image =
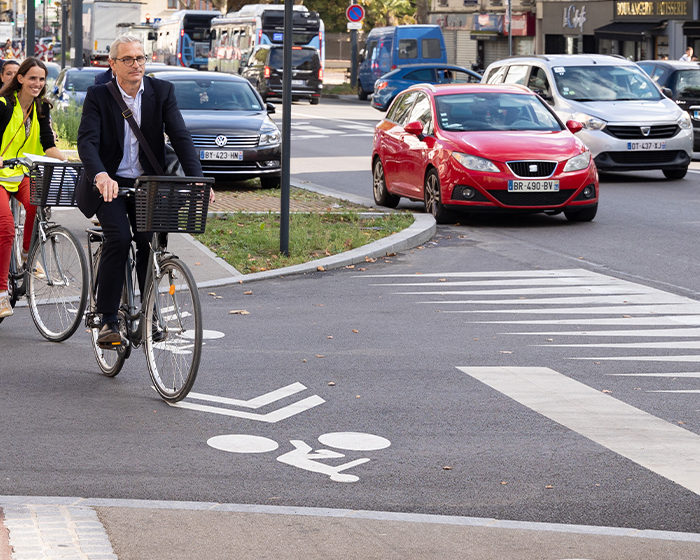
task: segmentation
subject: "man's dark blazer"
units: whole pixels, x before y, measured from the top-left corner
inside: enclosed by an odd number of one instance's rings
[[[113,79],[113,75],[110,67],[107,70],[103,72],[96,75],[94,82],[95,85],[103,84],[107,83]]]
[[[113,180],[123,156],[125,121],[117,104],[106,84],[89,86],[84,102],[77,144],[79,156],[84,166],[87,180],[80,182],[76,190],[76,200],[81,211],[89,218],[94,214],[102,201],[97,191],[93,186],[93,179],[98,173],[106,171]],[[187,176],[202,177],[202,170],[198,155],[177,105],[173,85],[167,81],[144,77],[144,89],[141,102],[141,129],[161,167],[165,168],[165,145],[163,131],[167,134]],[[145,175],[157,175],[144,153],[140,146],[139,159]]]

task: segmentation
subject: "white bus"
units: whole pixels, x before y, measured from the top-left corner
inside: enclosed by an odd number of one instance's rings
[[[175,12],[169,17],[155,24],[156,41],[153,53],[153,61],[174,65],[203,69],[207,68],[210,46],[210,25],[213,18],[222,15],[218,10],[181,10]]]
[[[284,28],[284,4],[249,4],[237,11],[211,20],[211,52],[208,66],[209,70],[238,74],[241,64],[246,62],[254,47],[260,44],[282,44]],[[325,64],[325,39],[324,24],[318,13],[309,11],[304,5],[293,5],[293,30],[292,39],[293,45],[315,47],[319,52],[322,68]]]

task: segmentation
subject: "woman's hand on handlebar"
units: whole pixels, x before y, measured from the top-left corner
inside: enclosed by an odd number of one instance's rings
[[[110,202],[118,196],[119,190],[118,183],[109,177],[109,176],[105,171],[96,176],[95,181],[95,185],[99,192],[105,202]]]

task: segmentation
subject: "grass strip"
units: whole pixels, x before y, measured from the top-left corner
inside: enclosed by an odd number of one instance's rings
[[[353,249],[403,230],[413,223],[413,215],[406,213],[394,213],[378,216],[366,217],[357,212],[325,213],[295,213],[290,215],[289,257],[280,254],[280,216],[275,213],[262,214],[234,213],[208,219],[205,233],[195,237],[243,274],[279,268],[307,262]]]

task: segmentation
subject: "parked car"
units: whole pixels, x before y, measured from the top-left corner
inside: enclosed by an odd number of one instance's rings
[[[227,176],[239,179],[259,177],[263,187],[276,188],[280,186],[281,172],[281,133],[267,113],[274,113],[274,105],[266,104],[248,81],[238,76],[216,72],[174,72],[160,72],[157,78],[169,81],[173,84],[178,105],[198,152],[204,175],[218,177]]]
[[[46,97],[57,107],[64,107],[72,101],[80,105],[83,103],[88,87],[94,85],[96,75],[104,72],[104,68],[87,67],[79,68],[67,67],[61,70],[54,84],[53,88]]]
[[[53,62],[44,62],[47,69],[47,73],[46,82],[47,91],[51,91],[61,70],[60,64]]]
[[[490,86],[481,84],[457,85],[435,85],[419,84],[398,95],[375,130],[372,159],[374,200],[379,205],[396,207],[401,197],[424,201],[426,211],[432,213],[439,224],[451,221],[454,210],[564,213],[569,221],[590,221],[596,216],[598,201],[598,175],[589,150],[574,134],[583,126],[574,120],[564,124],[543,100],[523,86],[515,85]]]
[[[438,25],[402,25],[398,26],[374,28],[368,33],[364,48],[360,52],[359,60],[357,90],[359,99],[366,100],[373,90],[376,80],[388,72],[399,67],[411,64],[447,64],[447,58],[444,38],[441,29]]]
[[[190,67],[167,65],[169,64],[154,62],[147,62],[145,66],[145,75],[153,76],[158,73],[163,72],[183,71],[190,72],[195,72],[198,70]]]
[[[264,101],[271,97],[282,97],[282,87],[283,49],[282,45],[272,45],[267,44],[256,47],[250,56],[246,65],[241,67],[241,75],[250,81],[259,92]],[[323,85],[323,72],[318,50],[312,47],[293,46],[292,51],[292,71],[291,84],[293,100],[308,99],[312,105],[319,103]]]
[[[678,104],[680,108],[688,112],[693,124],[694,134],[693,156],[700,159],[700,65],[693,62],[645,60],[637,63],[662,89],[667,88],[665,93]]]
[[[543,55],[509,58],[492,63],[485,71],[483,82],[492,84],[513,83],[525,85],[542,96],[564,122],[572,118],[585,126],[578,135],[590,149],[599,171],[661,170],[668,179],[680,179],[686,175],[693,151],[693,131],[690,117],[662,93],[658,86],[636,64],[620,57],[601,55]]]
[[[382,76],[375,82],[371,105],[378,110],[386,111],[396,95],[412,85],[419,83],[480,83],[482,76],[475,72],[459,66],[444,64],[416,64],[398,68]]]

